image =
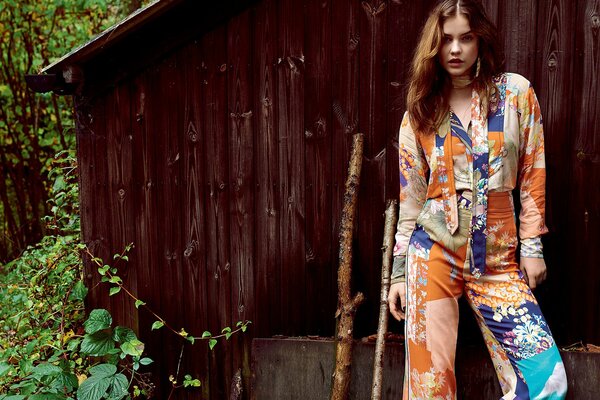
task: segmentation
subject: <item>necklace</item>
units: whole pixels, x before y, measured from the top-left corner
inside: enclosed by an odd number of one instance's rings
[[[460,114],[458,113],[451,107],[451,111],[458,117],[461,122],[466,120],[468,110],[469,112],[470,110],[470,102],[468,102],[466,106]],[[470,119],[469,117],[469,121],[470,123]]]

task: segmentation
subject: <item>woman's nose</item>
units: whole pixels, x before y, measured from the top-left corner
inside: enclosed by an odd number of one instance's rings
[[[450,53],[453,54],[460,54],[461,50],[460,46],[458,42],[459,41],[452,41],[451,47],[450,49]]]

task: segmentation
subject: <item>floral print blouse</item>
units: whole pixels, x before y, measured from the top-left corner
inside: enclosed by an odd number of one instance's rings
[[[513,73],[504,73],[495,78],[494,83],[497,90],[490,98],[487,118],[481,111],[481,100],[476,90],[472,92],[471,113],[471,123],[467,129],[463,129],[458,118],[451,113],[435,134],[425,135],[415,135],[406,112],[402,121],[399,135],[400,209],[394,248],[394,266],[391,278],[393,283],[403,280],[405,258],[409,240],[426,199],[438,203],[445,213],[447,228],[452,235],[458,227],[457,206],[457,193],[466,190],[472,191],[473,201],[473,215],[470,228],[472,253],[481,260],[475,260],[476,276],[485,270],[485,225],[487,209],[487,193],[491,191],[504,192],[519,187],[521,207],[519,233],[522,257],[543,257],[540,236],[547,232],[544,216],[545,210],[545,167],[542,119],[539,104],[530,82],[520,75]]]

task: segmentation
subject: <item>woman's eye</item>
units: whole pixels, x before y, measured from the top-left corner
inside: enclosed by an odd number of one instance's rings
[[[473,36],[472,35],[469,35],[465,36],[461,39],[465,42],[469,42],[473,40]]]

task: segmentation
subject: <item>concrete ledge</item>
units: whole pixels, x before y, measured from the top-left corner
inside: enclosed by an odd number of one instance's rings
[[[303,338],[267,339],[253,339],[252,352],[252,398],[256,400],[324,400],[329,399],[335,351],[333,341],[329,339],[319,340]],[[485,348],[481,347],[458,348],[457,355],[457,369],[458,399],[471,400],[493,400],[503,397],[491,362]],[[569,390],[568,399],[581,400],[600,400],[600,354],[590,353],[562,352],[566,370],[569,378]],[[361,400],[370,398],[374,344],[357,342],[354,349],[351,392],[351,398]],[[384,367],[383,399],[390,400],[401,399],[404,368],[404,345],[396,343],[387,343]]]

